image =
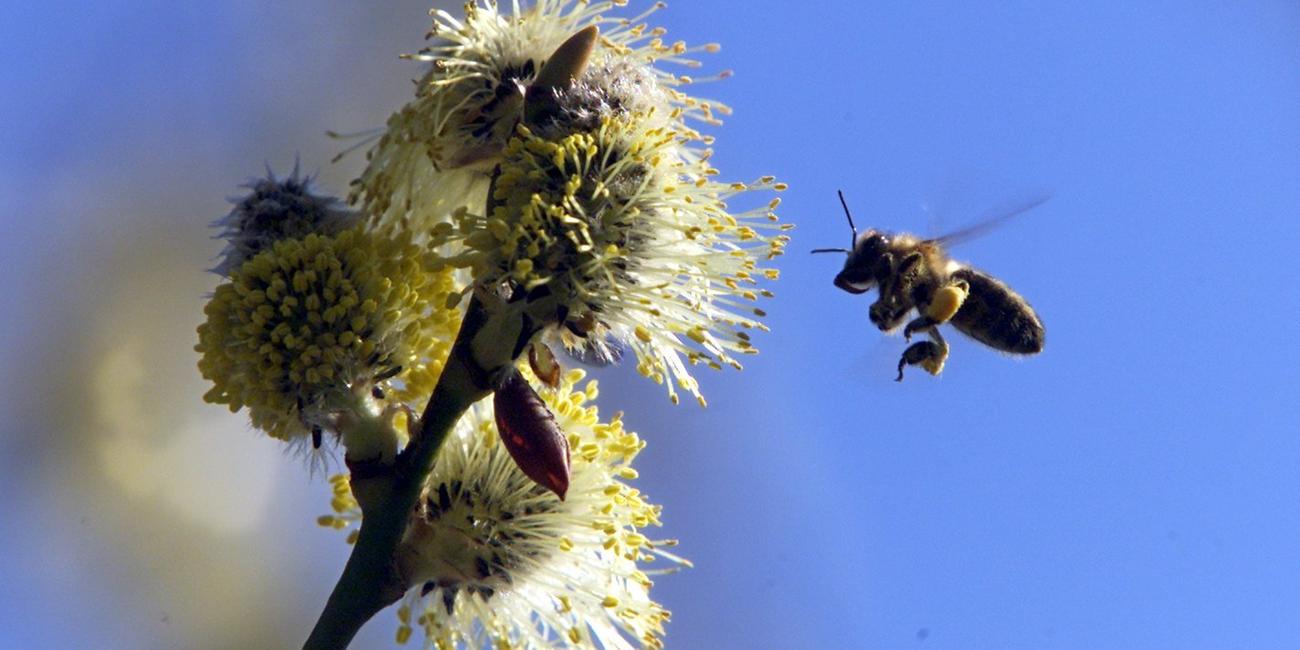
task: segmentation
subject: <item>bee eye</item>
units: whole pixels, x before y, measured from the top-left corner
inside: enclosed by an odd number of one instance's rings
[[[837,275],[834,281],[835,286],[847,292],[854,294],[864,293],[870,289],[874,283],[873,276],[865,270],[859,267],[853,267],[851,268],[846,268]]]
[[[894,274],[893,261],[893,257],[887,253],[878,258],[874,267],[872,273],[877,280],[883,284],[888,278]]]

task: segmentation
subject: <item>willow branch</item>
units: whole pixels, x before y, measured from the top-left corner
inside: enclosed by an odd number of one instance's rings
[[[488,372],[476,361],[470,344],[482,327],[486,316],[477,300],[472,300],[446,365],[421,418],[418,431],[393,464],[372,468],[363,465],[355,467],[350,480],[354,493],[365,493],[361,527],[351,555],[322,613],[304,646],[304,650],[343,649],[348,645],[362,626],[377,613],[400,599],[407,587],[394,565],[394,556],[410,515],[420,496],[426,477],[432,469],[438,451],[458,420],[471,405],[489,394]]]

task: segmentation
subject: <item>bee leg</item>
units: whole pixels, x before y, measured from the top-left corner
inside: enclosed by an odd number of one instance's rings
[[[904,368],[908,365],[918,365],[940,353],[938,345],[931,341],[921,341],[911,345],[905,350],[900,359],[897,366],[898,374],[896,381],[902,382],[904,374]]]
[[[898,375],[895,381],[902,382],[905,365],[918,365],[931,374],[937,376],[942,370],[950,349],[937,329],[930,329],[933,340],[925,341],[920,341],[909,346],[904,352],[898,364]]]
[[[906,341],[910,342],[913,334],[924,332],[932,332],[939,323],[928,316],[922,315],[907,323],[904,328],[903,334]]]
[[[933,297],[921,315],[907,324],[904,329],[904,339],[910,341],[912,333],[923,332],[937,333],[936,326],[944,323],[951,319],[960,309],[969,294],[969,284],[963,280],[958,280],[942,287],[936,291]]]

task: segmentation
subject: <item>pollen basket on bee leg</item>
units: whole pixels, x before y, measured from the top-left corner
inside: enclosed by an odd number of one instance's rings
[[[926,310],[926,316],[939,323],[947,322],[957,313],[968,295],[968,291],[964,286],[957,284],[950,284],[938,290]]]

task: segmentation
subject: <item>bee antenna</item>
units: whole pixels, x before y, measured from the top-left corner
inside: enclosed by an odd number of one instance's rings
[[[821,253],[827,253],[838,252],[848,254],[852,251],[842,248],[820,248],[818,249],[814,249],[810,252],[814,254]]]
[[[857,234],[856,228],[842,190],[837,190],[837,193],[842,206],[851,229],[853,237],[853,241],[856,242]]]

